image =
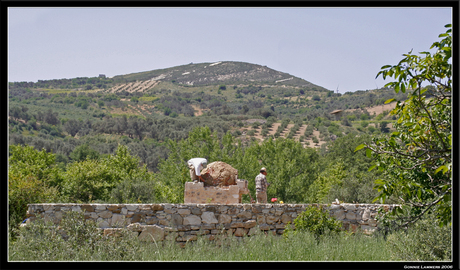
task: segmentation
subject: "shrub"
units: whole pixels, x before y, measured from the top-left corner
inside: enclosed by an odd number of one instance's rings
[[[387,237],[387,241],[390,246],[391,254],[392,259],[408,261],[448,261],[452,260],[452,233],[451,226],[447,226],[439,227],[434,221],[435,219],[434,214],[428,217],[420,220],[406,230],[394,232]]]
[[[103,236],[93,221],[85,220],[83,212],[65,212],[63,216],[59,227],[55,225],[50,221],[46,222],[43,218],[39,216],[32,222],[25,227],[21,227],[20,232],[20,236],[17,241],[10,243],[9,251],[9,261],[122,261],[139,260],[141,255],[139,252],[141,246],[136,236],[126,229],[121,229],[119,233],[120,237],[107,236]]]
[[[306,208],[305,212],[302,212],[294,221],[295,231],[291,230],[289,225],[285,226],[288,228],[284,231],[287,235],[301,231],[306,231],[314,234],[315,238],[319,241],[320,237],[327,234],[332,233],[337,233],[341,231],[342,226],[341,222],[330,216],[328,212],[323,209],[321,205],[317,206],[311,205]]]

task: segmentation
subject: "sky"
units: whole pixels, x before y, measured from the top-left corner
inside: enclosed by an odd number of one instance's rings
[[[112,76],[172,67],[192,63],[231,61],[246,62],[261,65],[299,77],[324,88],[341,93],[382,88],[388,81],[375,77],[383,65],[396,65],[411,49],[414,54],[429,50],[433,42],[440,40],[437,36],[446,31],[445,25],[452,22],[452,8],[310,8],[306,7],[292,8],[160,8],[156,7],[134,8],[40,8],[8,7],[8,82],[85,77],[95,77],[101,74]]]

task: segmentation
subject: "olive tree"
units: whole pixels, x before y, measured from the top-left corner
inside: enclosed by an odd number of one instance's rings
[[[440,226],[451,225],[452,162],[451,158],[452,152],[452,113],[451,94],[452,90],[451,37],[451,25],[446,25],[447,31],[439,36],[443,40],[433,43],[430,49],[435,48],[436,52],[421,52],[418,56],[408,52],[398,64],[383,66],[377,76],[394,78],[396,80],[386,84],[385,87],[392,87],[396,93],[408,91],[408,99],[403,102],[397,101],[397,105],[391,113],[398,118],[393,127],[397,130],[388,135],[373,138],[373,143],[359,145],[355,150],[366,149],[367,156],[375,158],[375,163],[370,170],[376,167],[384,172],[384,177],[375,182],[379,194],[376,199],[382,203],[391,196],[396,197],[402,206],[396,208],[390,215],[399,226],[406,226],[414,223],[427,213],[433,212]],[[393,102],[394,98],[386,101],[386,103]]]

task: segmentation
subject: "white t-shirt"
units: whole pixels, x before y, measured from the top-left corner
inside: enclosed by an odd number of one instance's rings
[[[207,160],[203,158],[193,158],[188,161],[189,166],[190,165],[192,165],[194,166],[196,175],[199,176],[201,175],[201,169],[203,168],[203,164],[207,164]]]

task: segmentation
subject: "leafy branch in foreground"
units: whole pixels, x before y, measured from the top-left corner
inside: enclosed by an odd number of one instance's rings
[[[433,43],[430,49],[436,48],[436,53],[420,52],[421,56],[413,55],[409,52],[397,65],[384,65],[376,77],[382,75],[384,79],[391,77],[397,80],[384,86],[394,88],[396,93],[408,90],[408,99],[403,103],[398,101],[396,107],[391,113],[399,118],[394,125],[395,131],[388,137],[374,138],[372,144],[363,144],[357,147],[355,151],[366,148],[366,155],[375,157],[375,163],[370,169],[377,167],[384,172],[386,177],[375,182],[379,195],[376,199],[383,203],[389,196],[394,196],[400,200],[402,207],[394,210],[392,215],[399,226],[406,226],[414,223],[427,213],[434,212],[439,225],[451,225],[452,159],[451,160],[452,134],[451,126],[452,114],[451,96],[452,88],[451,41],[451,25],[446,25],[447,31],[439,36],[443,40]],[[387,103],[395,100],[391,99]]]

